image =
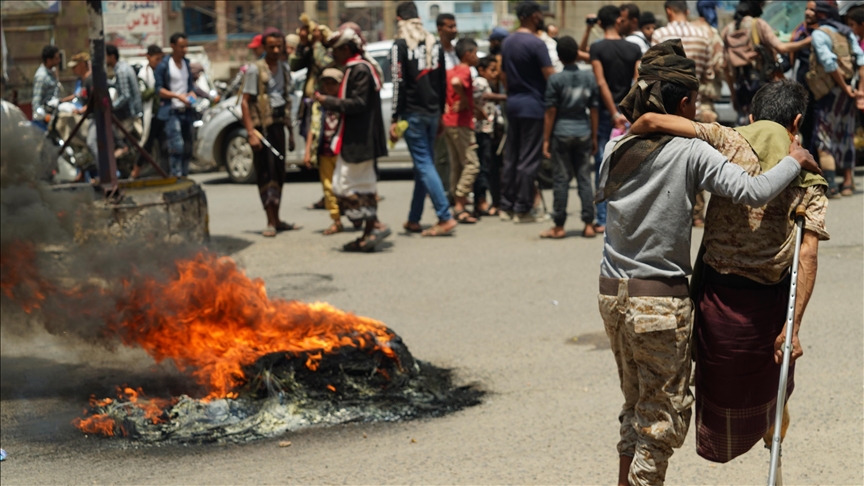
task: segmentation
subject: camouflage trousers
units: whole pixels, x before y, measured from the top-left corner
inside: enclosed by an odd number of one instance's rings
[[[689,427],[693,397],[689,387],[691,369],[690,346],[693,318],[693,306],[689,297],[629,297],[627,280],[622,278],[619,282],[618,296],[599,294],[599,308],[618,368],[620,384],[625,400],[620,415],[620,440],[617,447],[620,455],[633,457],[628,479],[631,485],[662,485],[673,448],[680,448],[684,441]]]

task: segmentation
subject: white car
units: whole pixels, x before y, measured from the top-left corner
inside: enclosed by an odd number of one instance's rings
[[[241,114],[237,96],[225,100],[205,112],[198,128],[194,152],[199,165],[226,167],[230,180],[240,183],[250,183],[255,181],[255,173],[252,158],[252,150],[247,141],[247,133],[241,122]],[[389,122],[391,118],[392,86],[389,53],[393,40],[370,43],[365,50],[380,64],[384,74],[384,81],[380,93],[385,133],[389,132]],[[286,168],[295,170],[301,166],[305,147],[305,140],[297,132],[296,114],[302,98],[302,89],[305,83],[306,69],[292,72],[294,94],[292,98],[292,118],[295,122],[293,128],[296,146],[294,152],[286,152]],[[410,162],[410,156],[403,138],[394,147],[389,149],[389,156],[378,160],[382,163],[393,162]]]

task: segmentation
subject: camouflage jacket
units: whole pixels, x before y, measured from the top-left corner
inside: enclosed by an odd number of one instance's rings
[[[806,207],[804,228],[815,233],[820,241],[830,239],[824,223],[828,204],[824,186],[814,185],[806,188],[790,186],[765,206],[757,208],[732,203],[730,199],[712,195],[707,209],[705,232],[703,242],[705,249],[704,262],[723,274],[736,274],[764,284],[774,284],[784,279],[792,263],[795,243],[795,233],[794,220],[789,217],[799,203]],[[740,166],[753,177],[762,173],[758,157],[744,137],[733,129],[716,124],[693,123],[698,137],[711,145],[732,162]]]

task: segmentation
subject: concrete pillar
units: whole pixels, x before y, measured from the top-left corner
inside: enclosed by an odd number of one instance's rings
[[[227,49],[227,36],[228,32],[227,19],[227,0],[216,0],[215,3],[216,25],[217,41],[217,49],[223,53]]]
[[[387,4],[387,2],[382,2],[383,21],[384,27],[383,31],[384,33],[384,39],[392,39],[395,34],[396,20],[395,6]]]
[[[327,24],[330,28],[335,30],[340,25],[339,6],[339,2],[335,0],[327,0]]]
[[[264,4],[263,0],[256,0],[251,3],[255,13],[256,23],[253,27],[258,33],[263,32],[266,27],[271,26],[278,27],[279,22],[277,16],[279,11],[270,8],[265,19]]]
[[[317,21],[318,20],[317,1],[315,0],[304,0],[304,12],[308,15],[313,19]]]

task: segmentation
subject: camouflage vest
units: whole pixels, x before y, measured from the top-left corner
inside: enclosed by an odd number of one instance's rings
[[[258,79],[257,94],[255,102],[249,105],[250,116],[253,126],[267,128],[275,122],[284,122],[284,118],[274,119],[270,102],[270,98],[267,92],[267,86],[272,76],[270,69],[265,59],[259,59],[254,62],[258,69]],[[286,116],[290,116],[291,111],[291,83],[290,70],[284,65],[281,67],[285,77],[283,98],[286,100],[285,111]],[[244,86],[247,79],[244,78]],[[243,85],[239,90],[243,91]]]
[[[814,99],[819,100],[828,94],[836,85],[836,84],[830,73],[826,73],[823,66],[820,64],[816,55],[815,49],[811,49],[810,62],[810,67],[805,76],[807,84],[814,96]],[[831,38],[833,51],[837,56],[837,69],[844,79],[848,81],[853,78],[854,72],[853,61],[849,41],[845,36],[831,29],[820,27],[819,29]]]

